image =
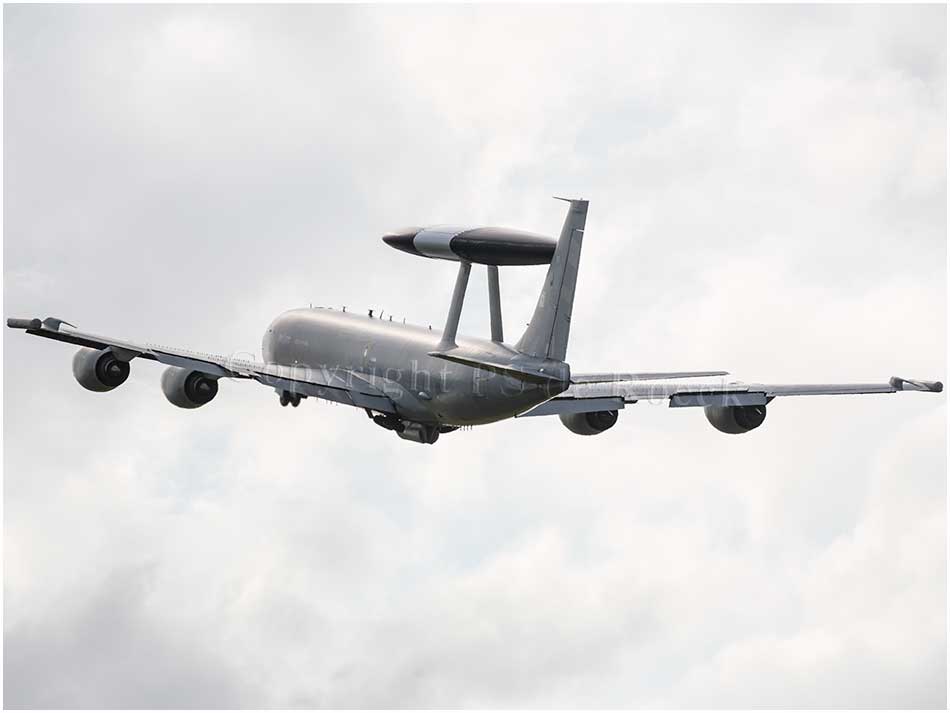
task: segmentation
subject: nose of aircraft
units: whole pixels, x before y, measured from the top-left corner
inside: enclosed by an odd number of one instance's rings
[[[424,229],[421,227],[409,227],[393,231],[386,234],[382,237],[383,241],[392,247],[417,256],[422,255],[414,248],[413,240],[418,233]]]

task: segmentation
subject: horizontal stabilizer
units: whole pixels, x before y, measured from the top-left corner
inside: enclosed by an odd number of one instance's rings
[[[464,365],[469,367],[481,369],[504,376],[511,377],[525,382],[542,384],[547,383],[562,383],[566,388],[567,376],[565,363],[542,360],[532,360],[521,363],[496,361],[479,354],[470,353],[460,347],[446,351],[436,351],[428,352],[429,356]]]
[[[626,381],[641,381],[718,376],[724,376],[730,373],[726,371],[704,371],[684,372],[656,372],[634,373],[596,373],[572,375],[571,381],[575,384],[602,383],[610,383]]]

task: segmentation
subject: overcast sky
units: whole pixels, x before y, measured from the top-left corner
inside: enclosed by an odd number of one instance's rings
[[[568,356],[575,371],[722,369],[754,381],[881,381],[892,375],[946,380],[946,8],[942,6],[730,7],[9,6],[4,7],[4,316],[61,316],[86,330],[225,353],[258,352],[264,327],[282,309],[309,304],[381,309],[415,323],[443,323],[455,266],[393,252],[378,237],[393,227],[441,222],[500,225],[556,234],[565,211],[550,195],[581,195],[591,201]],[[87,393],[71,378],[71,348],[4,330],[4,694],[7,707],[781,706],[940,707],[946,706],[946,398],[925,394],[783,399],[772,404],[764,427],[743,437],[720,434],[695,410],[641,404],[623,411],[617,427],[594,439],[572,435],[554,418],[525,419],[448,435],[432,448],[401,441],[354,409],[311,401],[282,410],[273,392],[250,383],[225,383],[210,406],[186,413],[164,401],[156,364],[135,362],[129,383],[109,395]],[[544,268],[501,269],[507,335],[513,341],[532,310]],[[476,269],[460,331],[488,334],[484,270]]]

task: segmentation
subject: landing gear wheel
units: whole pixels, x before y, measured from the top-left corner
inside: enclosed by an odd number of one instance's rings
[[[290,405],[295,408],[299,406],[301,401],[301,395],[295,394],[290,397]]]
[[[281,391],[279,399],[281,407],[286,407],[291,401],[291,394],[287,391]]]

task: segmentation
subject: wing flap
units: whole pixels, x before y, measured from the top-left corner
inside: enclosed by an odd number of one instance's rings
[[[743,406],[764,405],[768,403],[769,398],[764,392],[756,391],[725,391],[708,393],[697,392],[675,393],[669,397],[670,401],[669,406],[674,408],[687,407],[698,407],[715,406],[719,407],[730,406]]]
[[[610,398],[589,398],[585,399],[565,398],[555,398],[545,402],[519,415],[518,418],[536,416],[570,414],[617,410],[625,408],[625,401],[619,397]]]
[[[770,385],[764,387],[770,396],[797,396],[820,395],[847,395],[885,393],[894,393],[899,390],[889,383],[864,383],[862,384],[810,384],[788,385]]]

